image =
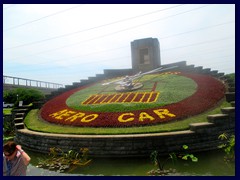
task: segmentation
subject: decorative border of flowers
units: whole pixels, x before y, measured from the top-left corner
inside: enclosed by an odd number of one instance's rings
[[[68,97],[76,92],[88,87],[86,86],[74,89],[66,92],[49,101],[42,107],[40,116],[45,120],[49,122],[66,125],[78,126],[95,127],[119,127],[140,126],[163,123],[175,120],[183,119],[190,116],[196,115],[205,111],[212,107],[220,100],[224,97],[225,91],[225,87],[223,83],[217,79],[208,75],[196,74],[190,73],[186,73],[182,72],[180,75],[190,78],[196,82],[198,86],[196,92],[191,96],[179,102],[156,108],[152,108],[143,110],[139,110],[128,112],[93,112],[81,111],[69,108],[66,104]]]

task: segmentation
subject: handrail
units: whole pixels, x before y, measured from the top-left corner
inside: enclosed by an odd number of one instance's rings
[[[48,88],[57,89],[64,86],[63,85],[63,84],[49,82],[36,80],[29,79],[23,78],[18,77],[8,76],[3,75],[3,84],[4,84],[21,85],[33,87]]]

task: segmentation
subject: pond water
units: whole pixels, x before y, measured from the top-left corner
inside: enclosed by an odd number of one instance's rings
[[[41,168],[36,167],[38,163],[40,158],[45,157],[41,154],[27,151],[32,158],[31,163],[28,167],[27,176],[148,176],[149,171],[156,168],[151,162],[150,157],[142,158],[91,158],[92,160],[90,164],[86,166],[82,167],[77,167],[70,172],[62,173]],[[235,176],[235,163],[233,162],[228,163],[224,162],[224,152],[219,150],[214,151],[205,152],[199,153],[193,153],[198,158],[198,162],[194,163],[189,160],[187,161],[183,160],[179,160],[173,164],[172,161],[167,161],[164,167],[164,169],[172,168],[177,170],[174,174],[168,174],[175,176]],[[163,161],[167,158],[163,157]]]

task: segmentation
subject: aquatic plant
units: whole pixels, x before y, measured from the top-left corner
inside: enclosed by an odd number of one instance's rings
[[[80,150],[81,151],[77,152],[73,150],[69,150],[69,151],[65,153],[59,148],[58,148],[52,147],[54,148],[50,148],[50,151],[47,158],[45,159],[39,159],[39,163],[38,163],[37,167],[56,171],[61,172],[69,172],[76,168],[78,166],[84,166],[88,165],[91,161],[92,160],[88,159],[88,148],[80,148]]]
[[[154,169],[148,172],[149,175],[158,175],[162,176],[167,175],[172,173],[176,173],[176,169],[168,168],[170,169],[164,169],[164,167],[169,160],[172,160],[173,163],[178,159],[186,160],[191,159],[192,162],[198,162],[198,158],[192,154],[189,154],[187,151],[188,147],[187,145],[183,145],[182,148],[183,148],[183,152],[176,153],[174,152],[169,154],[168,157],[163,160],[161,160],[161,156],[159,154],[156,150],[152,152],[150,156],[151,160],[154,164],[154,165],[158,167],[158,169]]]

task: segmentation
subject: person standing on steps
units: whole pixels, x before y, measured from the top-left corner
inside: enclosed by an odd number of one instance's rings
[[[22,149],[20,145],[18,145],[13,141],[9,141],[3,145],[3,176],[26,176],[27,167],[29,164],[31,159],[27,153]]]

